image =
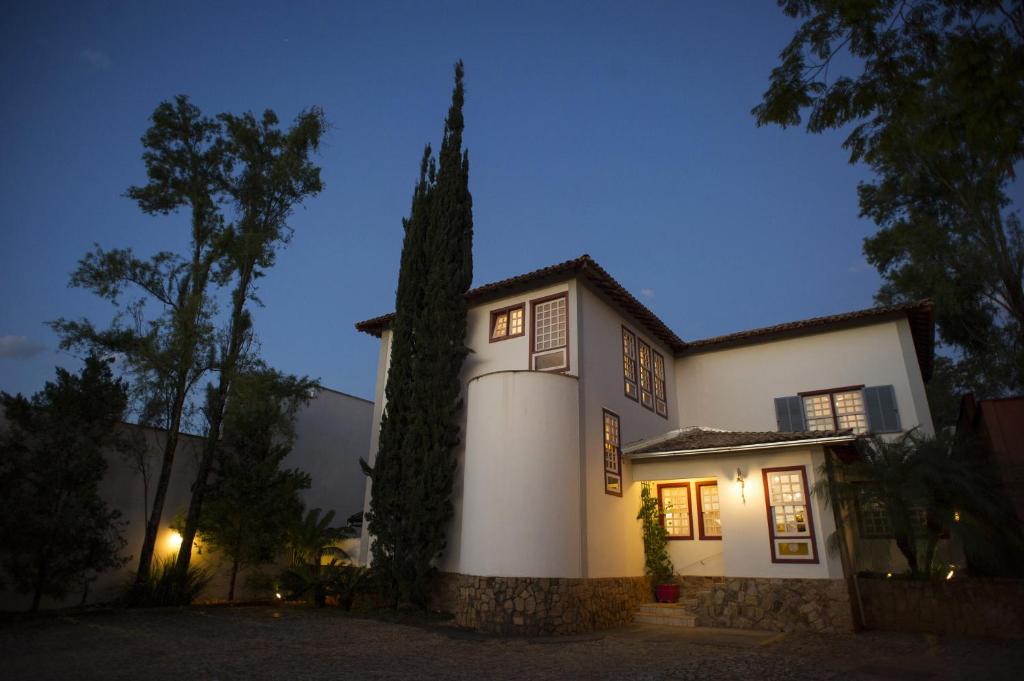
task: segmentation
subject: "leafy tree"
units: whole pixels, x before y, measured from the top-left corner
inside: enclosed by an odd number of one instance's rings
[[[935,299],[939,334],[960,367],[947,376],[958,389],[990,394],[1024,387],[1024,236],[1017,207],[1011,199],[1016,170],[1024,152],[1024,2],[989,0],[869,0],[854,3],[831,0],[779,0],[786,15],[804,20],[782,55],[762,102],[753,111],[759,124],[799,125],[807,111],[807,131],[850,130],[844,145],[852,163],[864,162],[875,172],[875,180],[858,186],[861,213],[881,228],[864,242],[865,255],[885,279],[877,298],[882,303],[928,297]]]
[[[228,601],[233,600],[238,571],[241,567],[271,562],[284,548],[288,531],[300,519],[303,505],[298,493],[310,485],[309,475],[297,469],[282,470],[280,466],[290,452],[295,439],[294,420],[297,409],[308,400],[316,385],[311,381],[281,374],[270,369],[238,376],[232,385],[224,417],[223,438],[218,448],[210,485],[200,524],[200,531],[205,543],[225,554],[231,561]]]
[[[29,399],[0,392],[0,401],[8,422],[8,430],[0,436],[0,566],[13,587],[21,593],[33,593],[31,610],[37,610],[43,595],[63,599],[73,587],[86,589],[97,573],[120,566],[126,561],[118,556],[125,543],[120,534],[120,511],[109,509],[97,490],[107,468],[105,454],[126,447],[117,429],[127,405],[126,385],[113,378],[107,362],[89,355],[79,376],[58,368],[56,382],[47,382],[43,390]]]
[[[456,465],[454,450],[459,441],[458,413],[461,408],[459,372],[467,351],[464,344],[467,323],[465,296],[472,280],[472,201],[468,186],[468,154],[462,150],[464,86],[462,62],[455,65],[455,84],[437,164],[428,144],[424,152],[409,218],[403,221],[405,230],[392,339],[392,357],[386,389],[387,407],[381,423],[380,446],[372,470],[364,463],[364,471],[373,478],[373,492],[368,518],[375,567],[385,577],[390,603],[408,602],[424,608],[435,562],[446,546],[445,528],[453,513],[451,495]]]
[[[60,319],[52,323],[65,347],[119,353],[132,377],[139,423],[166,430],[167,435],[136,574],[136,587],[142,587],[148,577],[180,432],[188,418],[190,397],[199,380],[209,370],[215,308],[209,290],[218,252],[216,247],[223,230],[223,220],[217,205],[230,164],[219,121],[206,117],[183,95],[170,102],[162,102],[152,114],[152,124],[142,139],[148,184],[129,188],[127,196],[135,200],[144,213],[166,215],[185,208],[191,212],[191,239],[187,257],[163,251],[146,260],[138,257],[129,249],[104,250],[98,246],[83,258],[71,278],[71,285],[88,289],[119,306],[129,289],[141,291],[142,296],[129,302],[108,330],[98,330],[89,320],[71,321]],[[141,460],[147,497],[149,484],[146,462]],[[146,314],[157,310],[156,316],[146,322]]]
[[[223,113],[220,117],[226,131],[227,147],[235,170],[228,180],[227,191],[234,208],[235,220],[224,231],[218,247],[218,282],[233,285],[227,327],[219,335],[219,341],[213,355],[213,364],[218,373],[218,383],[207,387],[204,412],[207,422],[206,438],[193,487],[177,564],[180,575],[187,574],[192,548],[202,511],[208,480],[220,441],[225,408],[232,383],[239,374],[251,368],[255,360],[250,351],[254,335],[249,303],[256,302],[256,282],[274,265],[277,250],[289,241],[292,233],[287,221],[297,205],[322,191],[320,168],[309,159],[318,149],[326,124],[322,110],[315,108],[299,115],[294,125],[287,131],[279,130],[277,116],[268,109],[259,120],[251,112],[238,117]]]
[[[1013,510],[996,488],[995,479],[972,443],[958,442],[948,435],[926,437],[915,431],[911,431],[890,442],[877,436],[859,442],[860,456],[855,460],[837,463],[831,484],[825,474],[814,491],[841,508],[852,509],[858,504],[874,505],[882,509],[890,524],[894,540],[914,576],[927,576],[933,571],[935,550],[940,539],[948,536],[985,564],[1013,571],[1013,556],[1019,556],[1024,540]]]

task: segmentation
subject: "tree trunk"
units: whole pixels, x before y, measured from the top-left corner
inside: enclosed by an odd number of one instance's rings
[[[231,320],[229,326],[229,345],[221,365],[218,388],[211,398],[212,402],[209,406],[209,427],[192,492],[183,535],[182,545],[177,558],[176,569],[182,577],[187,573],[191,557],[191,547],[198,529],[198,524],[208,479],[219,442],[225,405],[248,327],[244,322],[245,305],[248,289],[251,284],[255,263],[251,263],[240,271],[238,284],[234,293]]]
[[[233,602],[234,598],[236,579],[239,567],[239,562],[237,558],[232,560],[232,567],[229,585],[228,602]]]
[[[185,395],[184,390],[179,390],[175,402],[171,425],[167,435],[161,469],[154,495],[153,506],[146,527],[143,545],[140,553],[139,564],[135,580],[135,587],[140,587],[147,579],[150,573],[157,535],[171,475],[181,420],[181,414],[184,407]]]

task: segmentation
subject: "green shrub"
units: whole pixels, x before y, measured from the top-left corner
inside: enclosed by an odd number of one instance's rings
[[[194,601],[210,582],[213,576],[206,570],[198,567],[190,567],[185,577],[181,578],[176,569],[176,556],[170,556],[157,563],[145,580],[132,586],[125,597],[126,604],[136,607],[158,607],[187,605]]]

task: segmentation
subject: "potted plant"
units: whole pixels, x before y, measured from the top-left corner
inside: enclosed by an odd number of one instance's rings
[[[651,493],[650,484],[644,481],[641,488],[641,504],[637,519],[642,522],[642,532],[645,554],[645,573],[650,576],[654,587],[656,602],[673,603],[678,601],[680,588],[674,579],[674,569],[668,553],[667,533],[661,521],[657,500]]]

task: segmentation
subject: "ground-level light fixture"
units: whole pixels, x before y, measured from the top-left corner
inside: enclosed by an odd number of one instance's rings
[[[182,535],[177,531],[172,529],[166,536],[165,542],[169,550],[175,552],[179,550],[183,540]]]

